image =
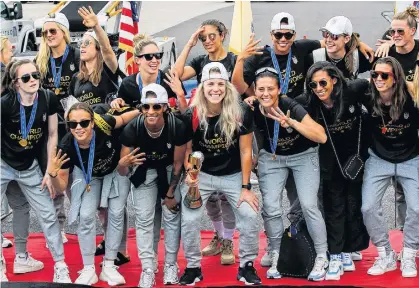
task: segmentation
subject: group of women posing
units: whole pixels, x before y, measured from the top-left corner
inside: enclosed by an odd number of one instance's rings
[[[356,269],[350,253],[366,249],[370,238],[377,248],[379,256],[367,274],[379,275],[397,268],[396,255],[390,245],[381,210],[381,199],[392,178],[401,183],[407,207],[401,268],[403,277],[417,277],[415,256],[418,249],[419,189],[419,81],[407,83],[401,64],[393,57],[382,58],[371,64],[370,80],[347,80],[337,64],[344,61],[344,68],[353,71],[355,62],[344,60],[356,51],[367,54],[369,49],[353,35],[352,25],[335,25],[345,17],[330,21],[322,28],[324,40],[295,40],[296,29],[293,17],[287,13],[277,13],[271,23],[272,46],[260,47],[252,36],[246,49],[237,56],[225,51],[222,44],[227,34],[225,25],[216,20],[205,21],[191,37],[173,69],[166,74],[159,69],[162,54],[154,40],[139,35],[135,37],[135,59],[140,71],[123,79],[121,85],[117,84],[120,73],[115,55],[91,8],[81,7],[79,13],[88,29],[77,50],[69,45],[69,22],[60,12],[45,19],[40,50],[35,63],[27,60],[12,61],[7,66],[2,80],[1,115],[2,128],[1,193],[7,197],[14,210],[13,228],[17,255],[13,265],[13,273],[26,273],[43,269],[43,263],[31,257],[26,248],[29,206],[34,209],[42,226],[48,247],[55,261],[53,282],[71,283],[70,272],[64,261],[64,215],[63,194],[71,200],[68,223],[78,222],[78,238],[84,266],[74,283],[92,285],[100,279],[112,286],[125,284],[125,279],[118,271],[118,266],[130,261],[126,249],[126,205],[130,190],[135,213],[135,224],[138,255],[143,266],[138,287],[154,287],[157,272],[157,246],[160,235],[161,218],[164,218],[165,241],[164,284],[192,285],[203,279],[201,256],[221,253],[221,264],[234,264],[232,237],[236,226],[240,234],[238,280],[250,285],[262,283],[254,267],[259,248],[258,210],[262,211],[268,246],[265,258],[269,266],[266,278],[282,278],[277,266],[283,231],[282,191],[285,186],[294,210],[301,209],[317,255],[309,281],[338,280],[344,272]],[[199,226],[204,208],[189,209],[184,201],[190,187],[198,187],[216,231],[213,241],[201,252]],[[262,144],[258,153],[259,182],[262,198],[260,203],[250,184],[254,135],[258,134]],[[408,12],[402,20],[405,28],[394,28],[393,43],[384,43],[383,47],[400,44],[399,37],[408,42],[415,29]],[[205,156],[198,179],[191,176],[190,154],[198,150]],[[96,226],[95,217],[99,208],[106,235],[100,247],[95,247]],[[199,84],[188,105],[182,81],[196,76]],[[316,61],[308,68],[305,64],[306,56],[321,48],[326,48],[326,61]],[[208,53],[185,64],[187,56],[199,39]],[[177,260],[181,238],[187,263],[183,275],[179,278]],[[97,277],[94,256],[104,254],[101,274]],[[2,281],[7,281],[5,261],[2,256]],[[329,60],[342,52],[332,49],[343,49],[342,59]],[[169,98],[176,98],[176,107],[169,105]],[[416,77],[419,77],[419,62],[415,61]]]

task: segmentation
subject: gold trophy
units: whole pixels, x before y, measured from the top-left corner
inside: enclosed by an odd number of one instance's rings
[[[188,162],[193,165],[192,166],[192,167],[189,171],[190,178],[195,181],[198,177],[198,175],[202,166],[202,162],[204,161],[204,157],[203,153],[199,151],[196,151],[190,154]],[[201,207],[203,203],[202,200],[198,187],[189,187],[188,193],[184,199],[184,202],[185,206],[191,209],[196,209]]]

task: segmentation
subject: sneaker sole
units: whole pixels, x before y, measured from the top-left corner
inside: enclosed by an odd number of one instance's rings
[[[195,283],[202,281],[203,278],[196,277],[193,282],[193,283],[186,284],[186,283],[184,284],[180,283],[180,285],[185,286],[195,286]]]
[[[412,278],[417,277],[417,273],[415,274],[407,275],[403,275],[403,274],[402,272],[402,277],[407,278]]]
[[[375,273],[371,273],[367,271],[367,273],[368,275],[377,276],[385,274],[386,272],[390,272],[396,270],[397,268],[398,267],[393,267],[389,269],[386,269],[384,272],[376,274]]]
[[[326,276],[326,273],[323,277],[319,278],[308,278],[309,281],[320,282],[320,281],[324,281]]]
[[[356,270],[355,267],[355,265],[353,265],[351,266],[345,267],[344,265],[343,270],[345,272],[352,272]]]
[[[12,243],[8,243],[10,244],[3,246],[2,244],[2,248],[9,248],[13,247],[13,244]]]
[[[221,265],[230,265],[235,264],[235,258],[231,259],[225,259],[221,258]]]
[[[106,275],[101,272],[100,276],[99,277],[100,280],[108,283],[109,286],[117,286],[126,284],[126,283],[125,279],[123,282],[114,282],[110,280],[109,279]]]
[[[221,249],[217,249],[219,250],[206,252],[202,251],[202,256],[215,256],[221,253]]]
[[[170,282],[163,281],[163,284],[166,285],[174,285],[179,284],[179,281],[173,282],[170,281]]]
[[[244,284],[249,286],[254,285],[261,285],[262,283],[263,282],[255,283],[251,283],[247,282],[245,278],[244,277],[240,277],[240,279],[238,276],[237,280],[243,282]]]
[[[33,267],[32,269],[28,270],[28,268],[14,268],[13,271],[14,274],[22,274],[34,272],[41,270],[45,267],[44,266],[43,264],[42,267],[37,268]]]
[[[84,283],[77,283],[77,279],[75,283],[74,281],[74,284],[79,284],[88,285],[92,285],[96,284],[99,280],[96,274],[95,274],[93,278],[87,283],[86,284]]]

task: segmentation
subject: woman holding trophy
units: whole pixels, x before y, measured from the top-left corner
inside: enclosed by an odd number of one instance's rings
[[[185,184],[181,186],[182,202],[182,236],[187,266],[183,275],[180,280],[180,285],[191,285],[203,279],[201,269],[200,234],[199,225],[204,210],[203,206],[213,192],[218,191],[225,194],[233,209],[237,223],[237,227],[240,232],[240,247],[239,251],[240,265],[237,279],[249,285],[262,283],[252,264],[258,253],[259,230],[257,222],[258,200],[255,194],[251,191],[250,176],[252,161],[252,143],[253,121],[251,116],[244,106],[241,106],[238,93],[229,80],[227,71],[221,63],[213,62],[204,66],[200,83],[190,108],[183,114],[187,132],[190,140],[187,144],[184,164],[187,172]]]

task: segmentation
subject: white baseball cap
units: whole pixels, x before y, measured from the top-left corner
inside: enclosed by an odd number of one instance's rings
[[[280,12],[274,16],[271,22],[271,31],[284,29],[285,30],[291,30],[296,31],[296,28],[294,18],[292,15],[286,12]]]
[[[167,104],[168,102],[168,95],[166,89],[160,85],[155,83],[152,83],[148,85],[144,87],[143,86],[142,92],[141,103],[144,104]],[[157,97],[152,97],[148,96],[151,94],[156,96]]]
[[[89,30],[85,32],[83,36],[86,35],[90,36],[96,40],[98,43],[98,39],[96,34],[93,30]]]
[[[50,13],[52,14],[48,14],[44,19],[44,24],[48,22],[54,22],[60,24],[65,27],[69,30],[70,25],[68,20],[66,16],[62,13]]]
[[[321,31],[326,30],[330,32],[332,34],[339,35],[344,34],[352,37],[353,29],[352,25],[349,19],[344,16],[336,16],[332,18],[325,24],[327,25],[319,30]]]
[[[229,81],[229,78],[228,73],[225,67],[222,63],[218,62],[212,62],[207,64],[203,67],[201,81],[202,82],[206,81],[210,79],[222,79],[228,81]],[[218,68],[219,72],[211,71],[211,70],[215,68]]]

